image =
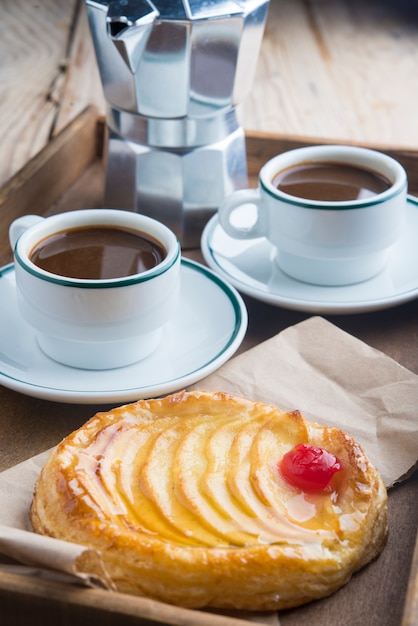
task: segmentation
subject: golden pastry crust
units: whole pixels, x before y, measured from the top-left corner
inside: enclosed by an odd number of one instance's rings
[[[68,437],[54,450],[40,474],[30,511],[34,531],[98,549],[117,590],[191,608],[211,607],[256,610],[274,610],[292,607],[328,595],[346,583],[353,573],[381,553],[387,537],[387,495],[382,480],[359,446],[339,429],[322,427],[304,420],[299,412],[284,413],[277,408],[224,393],[195,391],[173,394],[161,399],[144,400],[96,415]],[[336,455],[343,466],[323,492],[304,492],[283,477],[278,466],[284,454],[300,443],[318,446]]]

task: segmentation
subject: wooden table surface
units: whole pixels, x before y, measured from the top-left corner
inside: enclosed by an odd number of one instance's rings
[[[418,128],[416,110],[418,83],[418,5],[402,0],[272,0],[254,87],[241,112],[245,129],[303,137],[389,146],[413,150],[418,146]],[[47,190],[36,188],[36,174],[32,172],[32,195],[23,199],[17,188],[23,181],[12,177],[55,138],[63,137],[61,132],[91,102],[103,112],[103,101],[82,2],[75,0],[1,0],[0,13],[0,186],[12,179],[5,195],[0,193],[0,266],[12,259],[7,244],[7,224],[30,205],[44,213],[98,204],[104,176],[98,162],[57,203],[47,207]],[[398,626],[402,619],[418,519],[417,479],[393,491],[390,510],[392,527],[396,529],[385,557],[378,562],[376,590],[364,616],[363,610],[370,588],[357,577],[355,603],[343,594],[338,595],[344,615],[332,625]],[[61,437],[84,422],[100,406],[74,405],[38,400],[0,386],[0,471],[57,443]],[[140,622],[119,616],[114,622],[111,615],[89,605],[81,610],[77,602],[73,605],[63,589],[51,586],[51,598],[40,582],[36,590],[0,572],[0,624],[88,624],[131,624]],[[374,314],[326,316],[333,323],[393,357],[418,375],[418,300]],[[242,350],[309,316],[245,298],[249,313],[249,329]],[[327,616],[317,605],[284,616],[283,626],[298,625],[302,613],[318,626],[328,625]],[[56,183],[53,157],[41,167],[50,169],[50,188]],[[417,623],[410,614],[404,626]],[[80,145],[90,133],[77,135]],[[193,258],[202,258],[196,250]],[[68,174],[61,168],[60,177]]]
[[[282,134],[408,147],[418,147],[417,103],[418,99],[418,3],[406,0],[271,0],[268,19],[253,88],[241,108],[241,120],[246,129]],[[103,97],[82,0],[43,0],[35,3],[24,0],[3,0],[0,4],[0,186],[15,173],[89,104],[94,104],[103,112]]]

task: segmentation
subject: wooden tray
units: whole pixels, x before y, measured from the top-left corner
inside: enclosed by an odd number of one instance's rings
[[[104,124],[93,109],[88,109],[45,149],[24,167],[0,192],[0,264],[4,265],[12,260],[7,237],[8,226],[13,219],[27,213],[51,214],[64,210],[100,206],[104,177],[101,159],[103,148]],[[242,616],[222,616],[207,612],[186,610],[145,599],[99,590],[88,589],[42,578],[26,576],[0,568],[0,624],[42,624],[67,625],[76,621],[78,626],[152,624],[209,626],[243,624]],[[373,596],[374,607],[367,599],[367,590],[362,593],[361,579],[356,580],[359,591],[356,601],[340,592],[331,597],[325,617],[321,609],[321,602],[279,615],[283,626],[300,625],[310,614],[309,623],[315,626],[346,626],[360,623],[411,626],[418,626],[418,548],[416,542],[417,498],[418,476],[414,476],[391,493],[392,509],[393,539],[396,543],[395,560],[391,561],[390,552],[382,555],[385,581],[373,581],[373,587],[382,584],[382,600],[388,589],[395,589],[393,601],[386,600],[388,616],[386,621],[377,621],[375,614],[379,599]],[[0,456],[0,471],[52,445],[68,432],[70,426],[91,415],[92,408],[80,407],[74,417],[74,407],[60,406],[60,415],[56,417],[54,403],[43,402],[0,388],[0,439],[4,451]],[[417,302],[381,314],[338,318],[339,325],[372,345],[383,350],[417,373],[418,367],[416,345],[410,342],[416,332]],[[248,299],[250,318],[249,334],[242,346],[246,349],[306,316],[268,306]],[[308,139],[249,133],[247,137],[248,162],[251,181],[255,185],[258,170],[267,159],[284,150],[313,143]],[[376,146],[399,160],[408,171],[411,193],[418,193],[418,152]],[[57,419],[40,432],[39,420],[42,413]],[[201,261],[200,250],[187,251],[187,255]],[[14,425],[6,423],[9,413],[13,413]],[[356,612],[356,602],[362,604],[362,610]],[[381,325],[381,332],[376,334],[376,325]],[[396,605],[396,611],[390,611],[391,604]]]
[[[36,157],[27,163],[0,191],[0,227],[1,232],[0,261],[4,256],[1,251],[7,250],[7,231],[11,216],[15,217],[31,212],[49,212],[54,203],[100,159],[103,151],[104,121],[98,118],[94,108],[88,108]],[[271,157],[286,150],[312,144],[312,140],[308,138],[266,134],[259,132],[253,132],[246,135],[247,146],[248,168],[251,182],[255,185],[257,174],[263,164]],[[418,194],[418,150],[414,151],[383,145],[365,145],[383,151],[400,161],[408,172],[410,194]],[[95,186],[83,200],[84,206],[92,206],[89,201],[96,204],[100,195],[102,180],[97,181],[97,176],[102,176],[103,172],[97,171],[94,176]],[[329,143],[329,141],[316,139],[314,143]]]

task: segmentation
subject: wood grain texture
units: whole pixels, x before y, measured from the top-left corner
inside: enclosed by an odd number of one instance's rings
[[[11,222],[19,216],[32,213],[46,215],[48,210],[69,187],[79,179],[91,162],[101,154],[102,138],[102,126],[97,126],[97,112],[91,107],[87,109],[70,124],[52,141],[47,144],[40,152],[15,174],[0,190],[0,250],[5,250],[5,257],[3,262],[7,262],[11,253],[8,241],[8,230]]]
[[[360,141],[348,141],[329,139],[322,137],[315,138],[304,136],[269,133],[247,130],[246,135],[247,157],[250,174],[255,173],[259,171],[266,161],[276,155],[288,150],[316,144],[344,144],[361,146],[367,148],[380,150],[391,156],[400,162],[406,170],[408,175],[408,185],[409,193],[414,194],[418,194],[418,148],[407,148],[399,146],[371,143]],[[256,186],[256,178],[252,177],[252,185]]]
[[[0,6],[0,185],[22,168],[25,163],[48,143],[53,133],[56,116],[61,104],[61,95],[67,68],[67,48],[74,15],[75,0],[42,0],[42,2],[28,2],[24,0],[2,0]]]
[[[240,118],[246,130],[323,139],[413,148],[418,145],[418,125],[416,121],[416,104],[418,97],[418,4],[405,0],[271,0],[266,28],[254,83],[248,96],[240,107]],[[0,185],[6,181],[88,105],[93,103],[103,114],[104,100],[83,0],[44,0],[34,3],[23,0],[3,0],[0,4]]]
[[[415,121],[418,84],[418,4],[402,0],[280,0],[271,0],[268,20],[253,90],[244,104],[242,120],[246,128],[268,132],[355,141],[363,143],[393,144],[412,147],[418,145],[418,126]]]
[[[39,624],[63,624],[67,625],[76,623],[80,625],[101,626],[149,626],[161,624],[171,626],[249,626],[250,622],[246,619],[247,613],[241,612],[230,616],[201,611],[194,611],[165,604],[145,598],[130,596],[98,589],[89,589],[52,580],[44,580],[40,577],[27,577],[0,571],[0,603],[2,609],[0,623],[10,626],[33,623],[33,606],[37,608],[36,614],[45,614],[47,622],[35,622]]]
[[[418,619],[418,536],[417,538],[411,568],[411,574],[407,590],[405,605],[405,610],[404,612],[401,626],[416,626]]]
[[[254,132],[248,134],[250,165],[253,181],[260,165],[276,152],[306,143],[333,141],[377,146],[392,152],[407,168],[414,192],[418,193],[418,129],[416,109],[418,98],[418,3],[402,0],[271,0],[268,20],[253,88],[239,112],[245,128]],[[4,262],[12,257],[7,242],[7,227],[13,215],[26,211],[34,199],[46,213],[91,205],[99,200],[104,173],[97,162],[56,202],[57,198],[71,183],[71,176],[83,170],[92,155],[88,135],[78,134],[75,142],[89,155],[79,171],[72,149],[67,152],[69,175],[61,160],[66,143],[57,152],[41,150],[89,104],[94,103],[103,113],[104,102],[82,0],[0,0],[0,186],[9,180],[0,197],[0,253]],[[153,619],[131,614],[125,598],[107,608],[92,601],[89,590],[80,590],[81,604],[65,590],[54,589],[49,583],[35,583],[0,573],[0,623],[80,624],[117,624],[154,623]],[[2,469],[52,445],[91,415],[91,407],[66,405],[33,399],[0,387],[0,417],[2,428],[0,447]],[[417,372],[416,339],[417,302],[396,308],[371,315],[342,316],[330,320]],[[306,317],[302,314],[267,306],[248,298],[250,325],[246,347],[265,338]],[[389,607],[386,624],[399,624],[412,549],[410,541],[409,552],[399,549],[395,568],[389,558],[384,574],[397,578],[386,603]],[[418,625],[418,562],[415,554],[403,626]],[[416,482],[403,485],[405,499],[392,507],[412,533],[407,517],[408,503],[416,502]],[[375,611],[349,623],[380,623]],[[327,616],[316,613],[314,605],[311,623],[325,624]],[[299,624],[300,614],[285,616],[286,625]],[[368,594],[359,578],[358,593]],[[22,169],[35,154],[40,158]],[[353,608],[348,597],[346,607],[350,615]]]

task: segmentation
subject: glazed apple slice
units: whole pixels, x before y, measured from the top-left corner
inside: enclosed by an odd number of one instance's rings
[[[214,506],[213,500],[201,489],[202,481],[207,474],[208,468],[208,460],[206,456],[206,448],[208,440],[216,430],[223,426],[226,418],[221,416],[213,421],[213,418],[207,419],[196,428],[185,434],[177,451],[175,462],[173,466],[173,470],[178,497],[189,508],[202,524],[207,525],[218,537],[223,545],[246,545],[253,540],[243,525],[237,520],[226,512],[225,500],[226,492],[223,488],[218,495],[218,503]],[[219,448],[219,457],[224,453]]]
[[[162,516],[191,542],[209,545],[218,545],[223,543],[222,534],[206,518],[200,514],[193,502],[189,501],[183,492],[183,482],[192,478],[195,474],[200,475],[205,459],[197,454],[190,454],[184,447],[185,438],[192,437],[201,442],[201,431],[208,427],[213,428],[205,416],[185,418],[172,427],[164,430],[159,434],[148,454],[148,458],[141,471],[142,488],[146,496],[156,504]],[[186,462],[187,479],[182,475],[181,464]],[[184,451],[179,454],[180,447]],[[182,460],[186,454],[187,460]]]
[[[248,544],[257,543],[263,536],[263,541],[273,542],[277,540],[277,525],[272,525],[267,514],[263,517],[255,515],[254,511],[242,498],[237,499],[229,483],[231,449],[242,429],[241,424],[243,420],[236,420],[222,425],[214,431],[208,440],[206,448],[206,456],[208,460],[206,471],[202,477],[199,486],[201,497],[205,497],[212,508],[220,514],[225,519],[233,520],[237,528],[242,531],[240,537]],[[259,427],[259,420],[250,422],[246,428],[252,427],[255,432]],[[247,537],[243,536],[244,531]]]

